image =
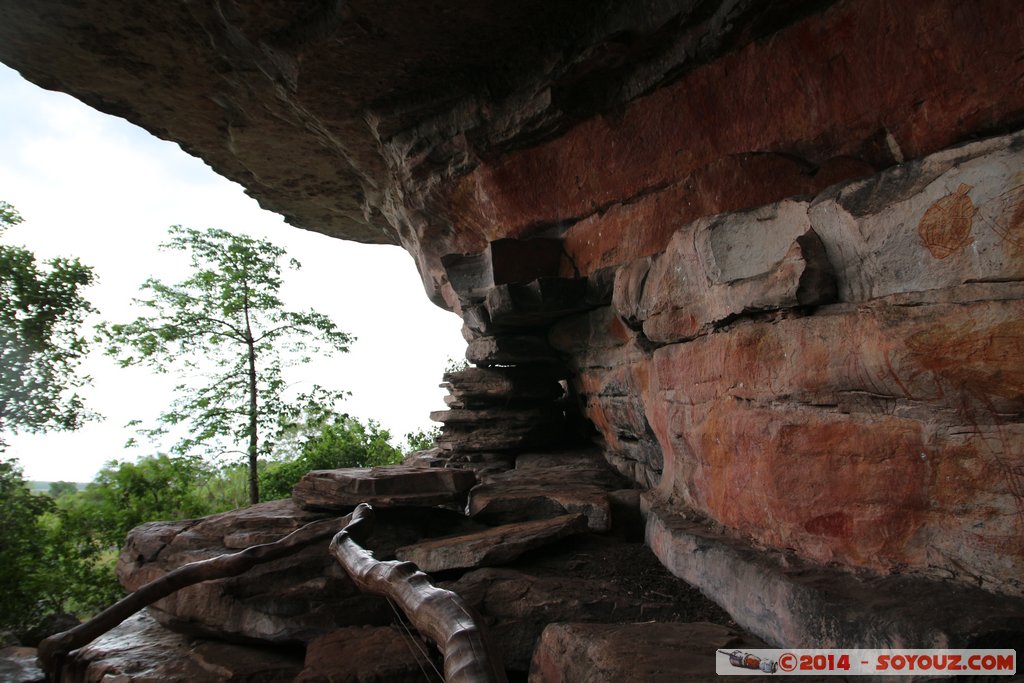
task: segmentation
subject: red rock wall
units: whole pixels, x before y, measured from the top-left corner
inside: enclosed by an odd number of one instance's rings
[[[757,206],[789,196],[816,192],[840,180],[866,175],[904,159],[918,158],[975,135],[1024,118],[1024,67],[1019,60],[1024,24],[1024,14],[1015,0],[966,3],[949,0],[857,0],[844,2],[694,71],[675,82],[631,103],[624,111],[590,119],[556,140],[484,163],[448,190],[448,212],[459,232],[481,234],[489,240],[571,225],[564,234],[569,254],[582,273],[662,250],[677,226],[701,216]]]
[[[456,228],[491,239],[543,235],[564,237],[563,275],[615,271],[613,305],[563,319],[551,328],[550,342],[570,359],[577,396],[615,464],[662,499],[765,547],[794,551],[806,560],[885,572],[912,572],[970,583],[1005,594],[1024,595],[1024,156],[1024,135],[997,136],[1024,122],[1024,13],[1016,2],[963,3],[944,0],[908,3],[869,1],[843,2],[692,72],[618,111],[588,120],[555,140],[489,160],[448,188],[445,201]]]

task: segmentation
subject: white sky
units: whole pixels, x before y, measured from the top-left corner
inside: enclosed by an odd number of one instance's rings
[[[291,309],[313,308],[332,317],[341,329],[359,338],[348,353],[304,368],[297,387],[316,383],[353,392],[342,408],[356,417],[377,419],[399,440],[406,432],[433,426],[427,413],[443,407],[440,377],[448,358],[462,358],[465,350],[458,317],[434,306],[426,297],[411,257],[399,247],[364,245],[329,238],[286,225],[278,215],[262,210],[238,185],[219,176],[199,160],[123,120],[98,113],[69,96],[39,89],[0,63],[0,199],[15,205],[26,222],[8,231],[3,241],[30,247],[38,257],[76,256],[96,270],[100,282],[86,293],[107,321],[124,322],[133,317],[129,303],[144,279],[152,274],[171,282],[185,276],[180,254],[157,251],[172,223],[200,229],[214,227],[251,234],[285,247],[304,267],[287,275],[285,296]],[[139,369],[122,370],[95,349],[85,368],[95,382],[85,393],[87,404],[107,418],[74,433],[11,436],[5,458],[18,457],[28,479],[89,482],[105,461],[134,459],[159,449],[143,440],[140,448],[123,449],[133,431],[123,427],[132,418],[151,426],[168,403],[174,380]]]

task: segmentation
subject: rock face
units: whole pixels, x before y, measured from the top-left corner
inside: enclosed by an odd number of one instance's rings
[[[292,681],[302,668],[302,660],[285,651],[193,639],[164,629],[150,617],[139,613],[99,639],[79,650],[74,659],[69,661],[60,673],[61,680],[73,683],[100,683],[116,680],[146,681],[156,683],[162,681],[193,681],[197,683],[225,683],[232,681],[259,683],[286,683]]]
[[[180,591],[156,603],[150,610],[157,620],[179,631],[196,635],[280,644],[304,644],[341,626],[390,623],[391,612],[385,601],[359,593],[327,553],[327,542],[311,546],[290,557],[261,565],[239,577],[201,583]],[[118,577],[127,590],[133,590],[186,563],[233,552],[258,543],[274,541],[310,521],[329,515],[304,512],[288,500],[258,504],[242,510],[193,521],[143,524],[130,533],[118,563]]]
[[[513,466],[521,453],[594,444],[618,472],[647,493],[648,541],[668,567],[719,597],[742,626],[776,625],[760,634],[771,643],[820,630],[797,628],[800,579],[781,571],[768,621],[741,608],[741,585],[695,570],[670,519],[703,519],[722,544],[820,569],[839,586],[850,575],[944,583],[1016,604],[1024,595],[1024,176],[1024,17],[1018,0],[893,2],[886,0],[601,1],[578,7],[529,0],[486,12],[466,0],[436,8],[415,2],[176,4],[125,5],[86,1],[0,4],[0,58],[45,86],[61,89],[182,144],[297,225],[351,239],[402,244],[415,257],[428,297],[462,316],[472,369],[453,374],[439,453],[422,463],[474,471],[484,483],[469,495],[468,507],[480,522],[505,523],[579,509],[599,529],[613,488],[580,475],[569,491]],[[949,633],[960,627],[951,613],[935,612],[921,633]]]

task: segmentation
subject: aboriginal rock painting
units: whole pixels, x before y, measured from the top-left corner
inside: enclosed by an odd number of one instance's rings
[[[971,231],[975,208],[968,194],[973,186],[966,184],[961,184],[958,189],[935,202],[925,213],[918,225],[918,233],[923,244],[936,259],[944,259],[958,252],[973,241]]]

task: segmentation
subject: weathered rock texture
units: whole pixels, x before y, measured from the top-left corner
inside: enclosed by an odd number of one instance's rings
[[[307,650],[303,669],[293,683],[419,683],[425,679],[424,670],[437,665],[426,653],[426,645],[422,643],[410,644],[409,637],[396,626],[386,627],[354,627],[338,629],[312,642]]]
[[[558,517],[504,525],[471,534],[427,541],[397,549],[396,554],[397,559],[412,561],[423,571],[430,572],[469,568],[507,563],[530,551],[587,529],[587,517],[582,514],[569,514]]]
[[[530,519],[489,528],[468,516],[471,510],[457,512],[431,505],[429,495],[416,497],[422,507],[380,507],[366,545],[382,561],[397,556],[443,577],[469,607],[480,611],[504,667],[525,676],[541,630],[554,621],[613,623],[637,620],[672,622],[688,619],[728,620],[724,612],[660,565],[650,550],[626,535],[612,517],[626,509],[625,525],[635,524],[628,513],[634,497],[623,490],[607,491],[623,481],[594,450],[578,452],[530,453],[516,456],[505,474],[484,475],[490,482],[518,472],[522,484],[540,485],[546,504],[523,505],[519,494],[503,507],[505,515]],[[436,649],[417,634],[382,600],[352,593],[354,582],[340,573],[322,544],[233,578],[194,585],[156,603],[150,610],[160,623],[134,619],[70,657],[67,669],[70,680],[92,680],[106,672],[169,681],[261,680],[258,667],[266,665],[265,680],[293,680],[303,647],[306,653],[298,681],[419,681],[426,670],[441,666]],[[280,537],[296,525],[329,513],[304,511],[289,499],[191,521],[147,524],[134,529],[119,561],[120,577],[130,590],[189,561]],[[424,473],[476,476],[468,470],[397,466],[376,472],[378,478],[398,487],[405,478],[422,493],[447,490],[449,480],[442,476],[423,478]],[[577,481],[589,481],[585,511],[567,515],[554,501],[571,501]],[[145,666],[130,663],[130,650],[134,643],[144,657],[152,647],[169,651]],[[331,471],[333,480],[364,477],[365,469]],[[268,658],[244,656],[253,647],[266,651]],[[595,521],[612,533],[595,535]],[[196,665],[210,667],[210,677],[196,672]],[[286,658],[287,673],[279,672],[280,657]],[[352,494],[345,488],[336,491],[340,500]]]
[[[343,470],[318,470],[307,473],[294,488],[292,497],[296,504],[305,510],[348,510],[363,502],[384,507],[407,505],[433,506],[442,505],[461,507],[469,490],[476,482],[476,476],[470,471],[450,469],[428,469],[404,466],[368,468],[355,468]]]
[[[203,582],[177,592],[148,608],[157,620],[179,631],[195,635],[279,644],[304,644],[339,627],[366,624],[388,624],[392,613],[385,601],[358,592],[341,569],[327,555],[328,538],[289,557],[267,563],[235,578]],[[118,563],[118,577],[127,590],[134,590],[184,564],[276,540],[312,520],[329,515],[304,512],[288,500],[259,504],[237,511],[191,521],[147,523],[131,531]]]
[[[889,0],[600,1],[583,5],[528,0],[482,11],[477,3],[364,2],[69,3],[0,1],[0,58],[32,78],[180,142],[296,225],[351,239],[401,244],[414,256],[429,297],[463,316],[469,361],[495,370],[564,381],[564,398],[529,382],[464,375],[452,384],[441,461],[493,474],[509,468],[516,451],[590,439],[621,474],[650,491],[650,542],[674,571],[706,583],[655,538],[674,514],[705,518],[728,542],[794,555],[840,581],[852,572],[878,577],[893,574],[973,586],[1010,600],[1024,598],[1024,271],[1024,15],[1017,0],[893,2]],[[486,518],[486,495],[519,486],[515,469],[469,496],[471,510]],[[581,480],[577,493],[605,492]]]
[[[647,683],[670,683],[676,681],[704,681],[716,679],[715,659],[717,650],[764,647],[763,643],[719,625],[704,623],[648,623],[608,625],[604,624],[560,624],[552,625],[545,629],[532,659],[529,682],[534,683],[567,683],[575,681],[643,681]]]
[[[262,647],[258,648],[192,638],[166,630],[143,612],[129,619],[101,638],[77,651],[75,658],[68,661],[60,673],[61,680],[70,683],[103,683],[111,681],[136,681],[150,683],[173,681],[204,683],[290,683],[301,670],[303,661],[292,653]]]

